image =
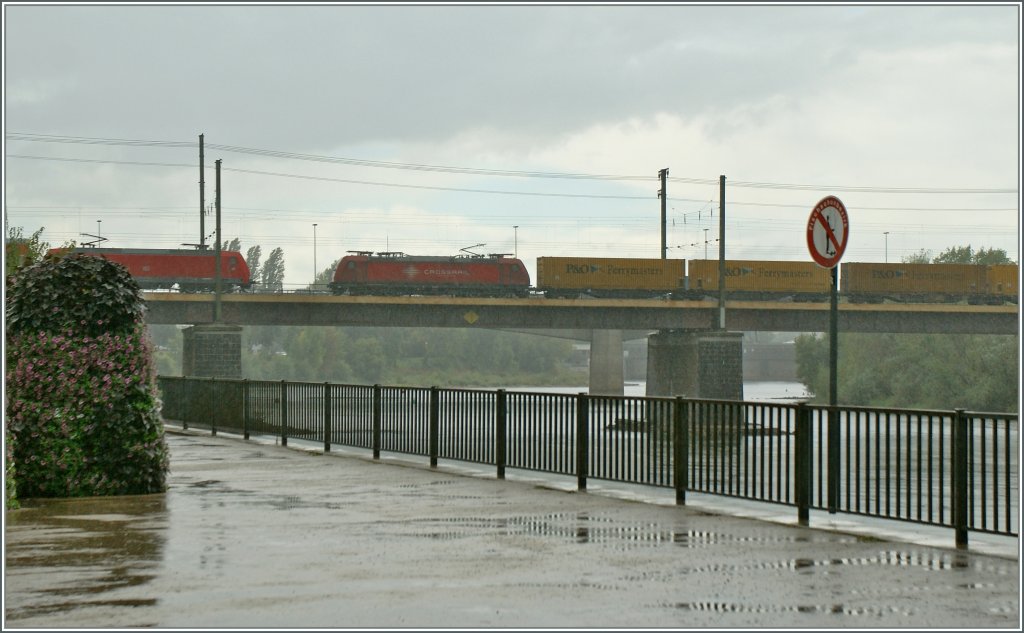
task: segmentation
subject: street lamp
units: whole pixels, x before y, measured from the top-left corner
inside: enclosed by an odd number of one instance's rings
[[[514,231],[514,257],[518,257],[517,252],[517,233],[518,225],[513,225]]]
[[[100,229],[102,220],[97,220],[97,237],[98,239],[102,239],[101,235],[101,231]]]
[[[888,244],[888,237],[889,231],[888,231],[883,232],[883,233],[885,237],[885,263],[887,263],[888,259],[887,253],[888,251],[887,242]]]
[[[317,223],[313,223],[313,247],[314,245],[313,256],[314,272],[313,283],[315,287],[317,276],[316,253],[316,231]]]

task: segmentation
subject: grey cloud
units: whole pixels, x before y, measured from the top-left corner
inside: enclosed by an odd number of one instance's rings
[[[980,11],[958,7],[664,7],[588,6],[542,7],[448,6],[400,7],[314,6],[239,6],[117,7],[32,6],[6,7],[7,129],[30,132],[171,139],[191,138],[206,130],[216,142],[322,152],[346,143],[398,140],[431,142],[474,127],[513,130],[524,140],[545,139],[591,125],[666,112],[695,117],[814,88],[865,50],[907,47],[938,32],[950,40],[980,41],[994,33],[1015,37],[1005,11]]]

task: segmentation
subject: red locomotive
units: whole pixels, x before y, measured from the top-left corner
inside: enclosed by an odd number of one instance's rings
[[[182,291],[213,291],[215,286],[215,276],[216,250],[83,248],[69,249],[50,249],[49,254],[60,255],[79,254],[104,258],[124,266],[143,290],[177,288]],[[221,251],[221,289],[226,292],[235,289],[247,289],[251,284],[250,271],[243,256],[238,251]]]
[[[472,296],[527,296],[531,282],[529,273],[521,260],[504,254],[460,256],[412,256],[396,252],[383,252],[349,251],[355,254],[343,257],[338,264],[330,287],[336,295],[380,294],[391,295],[418,294]]]

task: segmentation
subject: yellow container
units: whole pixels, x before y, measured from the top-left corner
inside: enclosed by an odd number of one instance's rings
[[[877,294],[886,293],[910,296],[935,295],[965,296],[984,292],[986,285],[986,266],[970,264],[953,264],[863,263],[852,262],[841,264],[840,291],[850,294]]]
[[[537,287],[541,290],[578,290],[673,291],[683,289],[685,281],[685,259],[648,259],[581,257],[537,257]]]
[[[996,264],[987,266],[986,276],[987,280],[987,293],[1005,297],[1013,296],[1017,296],[1019,292],[1019,266],[1016,264]]]
[[[829,271],[813,262],[781,261],[725,260],[726,290],[734,292],[739,291],[765,293],[828,293],[830,288]],[[694,291],[704,290],[710,292],[717,291],[719,286],[719,260],[689,260],[689,290]]]

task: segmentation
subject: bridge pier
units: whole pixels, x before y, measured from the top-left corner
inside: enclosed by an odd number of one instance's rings
[[[596,395],[624,395],[623,345],[622,330],[591,330],[591,337],[589,368],[589,393]]]
[[[664,330],[648,337],[648,356],[646,392],[648,396],[673,396],[682,395],[698,398],[743,400],[743,333],[708,330]]]
[[[183,330],[182,365],[182,376],[230,378],[241,378],[241,335],[242,327],[235,325],[194,325]]]

